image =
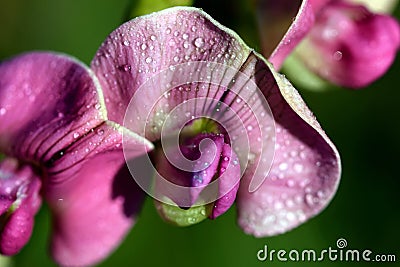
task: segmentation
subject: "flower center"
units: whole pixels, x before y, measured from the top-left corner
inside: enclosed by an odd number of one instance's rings
[[[155,182],[156,199],[166,202],[156,201],[157,209],[161,216],[167,221],[180,226],[185,226],[197,223],[207,218],[214,218],[225,212],[232,204],[235,197],[240,176],[240,168],[237,157],[232,150],[229,140],[222,127],[216,122],[207,118],[201,118],[192,121],[185,126],[180,133],[178,147],[172,147],[162,142],[155,151],[153,159],[157,170]],[[165,180],[177,187],[172,189],[163,185]],[[229,194],[229,198],[221,198]]]

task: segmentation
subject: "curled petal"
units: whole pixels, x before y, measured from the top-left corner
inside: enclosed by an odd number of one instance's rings
[[[314,72],[333,83],[344,86],[355,88],[363,87],[371,83],[385,73],[392,63],[397,53],[400,43],[400,28],[398,22],[394,19],[386,15],[379,15],[373,14],[365,8],[361,6],[355,6],[341,2],[332,2],[323,8],[318,15],[315,25],[307,37],[295,50],[295,56]]]
[[[34,221],[34,217],[38,210],[41,204],[41,199],[39,194],[41,183],[37,174],[34,173],[33,169],[27,166],[21,167],[15,159],[7,158],[0,164],[0,210],[1,214],[0,221],[0,253],[4,255],[13,255],[19,252],[22,248],[29,240],[32,232]]]
[[[74,59],[65,55],[42,52],[36,52],[21,55],[5,62],[0,65],[0,151],[6,154],[11,155],[21,160],[33,161],[39,164],[45,162],[57,152],[72,143],[79,137],[105,120],[106,116],[103,100],[97,81],[91,71],[81,63]]]
[[[262,44],[263,54],[270,59],[268,60],[273,64],[276,69],[280,69],[285,59],[306,35],[312,27],[314,20],[314,11],[310,3],[312,0],[295,0],[297,1],[289,0],[259,0],[257,8],[257,16]]]
[[[54,219],[53,225],[54,229],[51,248],[54,259],[62,265],[72,266],[91,265],[105,258],[121,241],[127,232],[134,224],[144,198],[144,194],[130,176],[125,164],[125,159],[122,150],[122,135],[125,130],[124,137],[126,146],[130,141],[131,156],[137,156],[143,153],[142,149],[134,150],[138,147],[142,148],[144,144],[142,139],[128,132],[120,126],[106,122],[85,136],[69,148],[65,150],[60,158],[54,159],[53,165],[48,168],[48,181],[44,185],[45,198],[50,204]],[[146,143],[147,148],[151,150],[151,144]],[[93,143],[93,147],[85,145]]]
[[[240,177],[240,167],[238,163],[238,159],[236,155],[230,146],[226,144],[224,144],[221,155],[221,159],[218,171],[219,171],[218,177],[222,176],[219,182],[219,194],[221,197],[215,201],[212,211],[209,217],[212,219],[214,219],[226,212],[231,206],[234,203],[239,186],[238,177]],[[222,192],[226,192],[225,194]]]
[[[276,125],[276,135],[275,154],[271,169],[264,183],[254,192],[249,192],[247,188],[250,182],[245,175],[239,189],[237,205],[239,218],[239,224],[246,232],[259,237],[279,234],[287,231],[297,226],[318,213],[327,206],[337,189],[341,171],[339,154],[297,92],[285,78],[276,73],[263,62],[259,61],[256,67],[261,88],[271,106]],[[275,80],[274,85],[267,87],[262,85],[262,80]]]

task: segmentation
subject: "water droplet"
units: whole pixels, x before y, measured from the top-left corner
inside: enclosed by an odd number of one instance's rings
[[[179,60],[179,58],[180,57],[176,56],[173,58],[174,62],[178,62]]]
[[[310,206],[314,205],[314,199],[312,195],[310,194],[306,194],[305,199],[307,204]]]
[[[294,187],[295,183],[294,180],[290,179],[287,181],[287,186],[290,187]]]
[[[186,40],[183,44],[184,49],[185,48],[189,48],[189,44]]]
[[[189,35],[186,33],[185,32],[182,36],[183,39],[186,40],[188,39]]]
[[[153,41],[156,40],[156,36],[152,35],[151,35],[150,39]]]
[[[151,57],[147,57],[145,60],[146,63],[151,63],[152,62],[152,58]]]
[[[281,163],[279,166],[279,169],[282,171],[286,170],[288,168],[288,164],[284,162],[285,163]]]
[[[334,51],[333,58],[334,60],[339,61],[342,59],[343,55],[344,54],[340,51],[336,51],[335,53]]]
[[[191,29],[194,33],[197,29],[197,27],[193,25],[191,28]]]
[[[299,173],[303,171],[303,167],[304,168],[302,164],[298,163],[294,164],[294,167],[293,167],[295,171]]]
[[[74,133],[73,136],[74,140],[75,139],[79,137],[79,133]]]
[[[198,48],[200,48],[204,46],[204,39],[200,37],[196,38],[194,41],[194,45]]]
[[[96,110],[99,110],[101,106],[99,103],[96,103],[94,107],[95,107]]]
[[[103,129],[99,129],[96,131],[98,135],[103,135],[104,134],[104,130]]]
[[[118,69],[123,71],[126,72],[130,71],[131,70],[131,66],[129,64],[125,64],[120,66],[119,65]]]
[[[130,44],[131,43],[127,40],[126,40],[123,42],[124,46],[129,46]]]
[[[167,28],[166,31],[167,34],[170,34],[171,33],[171,29],[169,28]]]
[[[247,128],[248,131],[252,131],[253,130],[253,126],[252,125],[248,125]]]
[[[144,42],[141,46],[141,49],[144,50],[148,47],[147,46]]]

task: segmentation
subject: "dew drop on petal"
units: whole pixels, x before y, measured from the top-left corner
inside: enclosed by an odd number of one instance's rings
[[[198,48],[200,48],[204,46],[204,39],[200,37],[196,38],[194,41],[194,45]]]
[[[152,62],[152,58],[151,57],[147,57],[145,60],[146,63],[151,63]]]
[[[147,46],[144,42],[141,46],[141,49],[144,50],[148,47]]]
[[[130,44],[131,43],[127,40],[126,40],[123,42],[124,46],[129,46]]]
[[[335,53],[334,51],[333,58],[334,60],[339,61],[342,59],[343,55],[341,51],[336,51]]]
[[[73,136],[74,140],[75,139],[79,137],[79,133],[74,133]]]

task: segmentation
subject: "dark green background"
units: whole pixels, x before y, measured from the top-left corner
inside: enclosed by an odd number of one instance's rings
[[[400,73],[400,62],[398,58],[386,75],[371,86],[361,91],[335,89],[322,93],[315,93],[299,88],[306,101],[340,151],[343,165],[343,174],[339,189],[333,201],[323,213],[293,231],[276,237],[257,239],[242,232],[235,222],[235,209],[214,221],[207,221],[189,228],[177,228],[164,223],[156,213],[150,197],[146,202],[138,222],[118,250],[99,266],[277,266],[314,265],[310,263],[258,262],[255,253],[266,244],[273,249],[323,249],[335,245],[337,238],[347,238],[348,248],[369,249],[376,253],[397,254],[397,267],[400,261],[400,215],[399,211],[400,127],[399,123]],[[18,0],[8,1],[0,0],[0,59],[31,50],[49,50],[65,52],[80,59],[88,64],[98,47],[108,34],[119,25],[126,11],[129,0],[79,0]],[[49,215],[45,206],[37,216],[32,239],[19,255],[13,258],[14,266],[54,266],[47,253],[49,233]],[[246,12],[230,16],[228,11],[207,10],[214,18],[239,31],[243,38],[253,44],[256,34],[253,27],[244,25],[253,25],[251,20],[245,21],[242,17],[251,18]],[[375,266],[371,263],[322,262],[314,266]],[[232,1],[221,5],[232,10],[239,10]],[[207,8],[212,8],[212,4],[207,4]],[[395,266],[396,262],[386,265]],[[239,14],[242,18],[235,18]]]

